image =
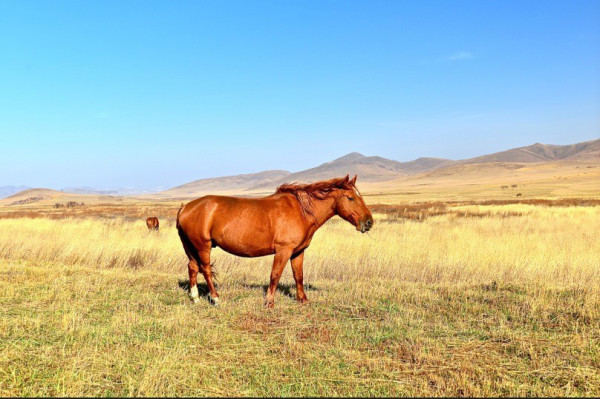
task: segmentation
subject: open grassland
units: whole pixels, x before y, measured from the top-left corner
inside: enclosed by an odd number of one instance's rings
[[[215,249],[213,254],[223,306],[215,308],[203,302],[194,306],[187,297],[187,263],[173,223],[178,204],[157,205],[141,210],[131,205],[91,208],[26,210],[30,215],[1,210],[0,224],[0,395],[31,395],[326,395],[600,395],[600,207],[595,201],[562,203],[521,201],[480,203],[462,202],[374,206],[376,223],[371,235],[362,235],[337,217],[318,231],[305,257],[305,283],[311,304],[299,306],[293,299],[295,290],[289,266],[282,279],[274,311],[262,306],[272,258],[241,259]],[[148,233],[143,220],[150,210],[163,217],[159,234]]]

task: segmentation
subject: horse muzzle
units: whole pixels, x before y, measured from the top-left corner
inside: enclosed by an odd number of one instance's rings
[[[359,229],[362,232],[360,233],[364,233],[368,231],[372,228],[373,224],[373,219],[371,218],[364,221],[360,221],[359,226],[360,224]]]

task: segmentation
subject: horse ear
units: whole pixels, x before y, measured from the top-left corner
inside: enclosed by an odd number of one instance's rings
[[[342,183],[344,186],[348,184],[349,180],[349,174],[347,174],[344,178],[343,183]]]
[[[355,185],[357,177],[357,175],[355,175],[350,182],[351,185]]]

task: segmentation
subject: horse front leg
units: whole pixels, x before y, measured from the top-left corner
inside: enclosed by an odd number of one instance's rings
[[[303,284],[303,268],[304,250],[298,254],[295,254],[291,259],[291,263],[293,274],[296,284],[296,298],[298,302],[303,303],[307,302],[308,299],[304,291]]]
[[[274,308],[274,300],[275,292],[283,271],[285,267],[293,252],[293,248],[280,248],[275,250],[276,251],[272,268],[269,287],[268,288],[265,301],[265,306],[269,308]]]

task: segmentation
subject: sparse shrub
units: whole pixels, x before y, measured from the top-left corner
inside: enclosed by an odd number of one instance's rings
[[[32,197],[29,197],[25,199],[15,201],[10,204],[11,205],[20,205],[44,200],[49,198],[46,196],[36,196]]]
[[[135,250],[129,257],[126,264],[129,268],[130,267],[134,269],[137,269],[143,266],[144,266],[144,256],[143,252],[139,250]]]

